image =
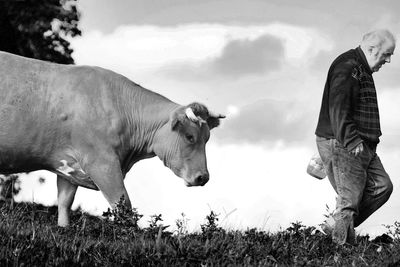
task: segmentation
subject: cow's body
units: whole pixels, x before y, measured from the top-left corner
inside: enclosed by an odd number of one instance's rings
[[[183,107],[158,94],[143,88],[124,77],[108,70],[97,67],[62,65],[35,60],[0,52],[0,174],[26,172],[43,169],[57,173],[59,212],[59,225],[68,225],[68,211],[72,203],[77,186],[81,186],[102,191],[109,203],[113,206],[123,194],[130,204],[129,199],[122,180],[133,164],[142,159],[157,156],[189,185],[203,185],[208,181],[208,174],[205,155],[205,144],[209,137],[209,129],[216,126],[220,117],[210,115],[205,107],[196,103]],[[185,111],[189,106],[200,121],[204,120],[204,124],[186,115]],[[187,136],[197,139],[193,142],[187,140]]]

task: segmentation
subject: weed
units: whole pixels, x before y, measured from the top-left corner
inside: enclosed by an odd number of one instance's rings
[[[135,230],[139,230],[138,221],[144,216],[141,214],[139,214],[136,208],[129,208],[126,204],[126,202],[123,195],[120,199],[116,204],[115,208],[111,209],[110,208],[105,212],[103,212],[103,216],[107,219],[113,221],[115,225],[121,226],[124,227],[132,228]]]
[[[71,212],[71,226],[64,228],[57,227],[57,207],[46,207],[37,204],[15,203],[11,210],[11,201],[0,201],[0,266],[74,266],[78,265],[109,266],[259,266],[400,266],[400,222],[387,227],[389,239],[382,238],[369,241],[368,236],[357,236],[357,246],[338,246],[332,242],[331,238],[318,231],[314,227],[306,226],[299,222],[292,223],[288,228],[272,233],[258,230],[254,228],[243,231],[228,231],[218,225],[219,219],[218,214],[212,211],[206,216],[204,224],[200,225],[202,231],[190,233],[187,228],[188,220],[184,214],[176,221],[177,229],[176,234],[167,231],[167,226],[162,225],[163,220],[161,214],[151,216],[148,227],[140,228],[138,222],[143,216],[135,209],[127,209],[122,198],[114,209],[109,209],[102,218],[92,216],[79,210]]]
[[[222,228],[218,226],[218,220],[219,222],[218,214],[211,210],[209,215],[206,216],[206,223],[201,225],[201,230],[203,234],[204,235],[209,239],[213,234],[221,231],[222,229]]]
[[[181,213],[181,218],[176,220],[175,222],[176,224],[178,237],[179,236],[187,235],[189,233],[188,228],[188,222],[189,220],[184,213]]]

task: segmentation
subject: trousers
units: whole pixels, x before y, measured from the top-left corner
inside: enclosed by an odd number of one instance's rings
[[[330,139],[317,136],[317,147],[327,175],[332,186],[337,193],[336,208],[333,216],[337,225],[346,229],[336,229],[347,236],[348,229],[359,226],[363,222],[386,202],[389,198],[393,190],[393,186],[389,176],[384,169],[380,159],[376,152],[376,145],[375,147],[364,144],[364,150],[357,155],[351,153],[341,144],[335,139]]]

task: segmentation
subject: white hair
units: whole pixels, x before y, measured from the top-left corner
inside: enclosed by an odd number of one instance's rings
[[[361,43],[361,47],[366,48],[374,47],[381,48],[382,44],[388,41],[392,42],[395,46],[396,42],[396,39],[392,33],[388,30],[384,29],[378,29],[380,30],[376,30],[366,33],[363,37]]]

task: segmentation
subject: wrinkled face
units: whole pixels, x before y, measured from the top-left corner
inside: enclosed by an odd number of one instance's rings
[[[383,43],[381,47],[373,47],[368,51],[367,60],[370,67],[373,72],[377,72],[385,63],[390,63],[391,59],[391,57],[394,53],[395,45],[394,43],[388,40],[387,41]]]

